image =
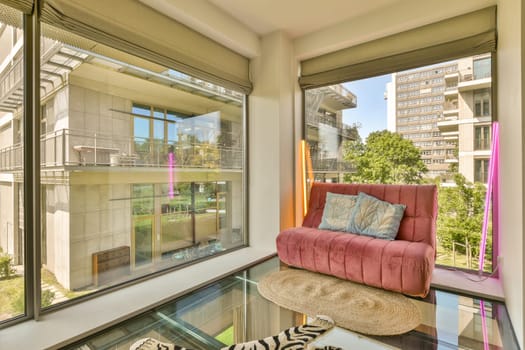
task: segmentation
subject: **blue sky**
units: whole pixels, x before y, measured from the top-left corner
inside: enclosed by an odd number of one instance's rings
[[[391,81],[391,74],[386,75],[360,80],[342,84],[346,88],[357,96],[357,108],[349,109],[343,111],[343,120],[345,124],[361,123],[362,127],[358,129],[363,142],[370,132],[387,129],[387,101],[383,98],[386,91],[386,84]]]

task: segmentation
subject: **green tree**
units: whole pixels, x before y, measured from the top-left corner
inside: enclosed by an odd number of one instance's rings
[[[362,143],[360,139],[353,141],[349,141],[345,142],[343,151],[345,160],[349,162],[356,168],[356,172],[345,176],[345,180],[350,182],[381,183],[389,184],[394,183],[420,183],[422,180],[422,175],[428,170],[421,159],[419,149],[409,140],[403,139],[401,135],[386,130],[370,133],[366,140],[366,143]]]
[[[481,183],[469,183],[462,174],[455,174],[454,179],[456,186],[445,187],[441,185],[438,192],[439,214],[438,212],[437,235],[441,245],[447,250],[451,250],[453,242],[465,244],[466,239],[473,250],[473,256],[479,256],[479,251],[478,251],[484,216],[485,199],[486,187]],[[465,248],[458,245],[457,249],[462,252],[465,252]],[[492,245],[489,240],[487,247],[489,250]]]

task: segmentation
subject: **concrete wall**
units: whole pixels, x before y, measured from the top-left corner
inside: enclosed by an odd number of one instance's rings
[[[498,5],[497,99],[497,117],[500,122],[501,156],[500,168],[501,174],[500,184],[501,188],[500,241],[500,254],[503,259],[500,277],[504,288],[506,305],[521,348],[525,347],[524,336],[524,252],[524,193],[524,126],[523,119],[525,95],[524,86],[525,81],[524,74],[524,29],[523,3],[519,0],[499,0]]]
[[[3,182],[0,185],[0,247],[4,253],[7,253],[13,256],[15,255],[15,233],[18,228],[18,223],[14,223],[14,212],[13,203],[15,194],[13,192],[13,183]]]
[[[92,253],[121,246],[131,246],[131,205],[129,184],[90,184],[88,185],[71,185],[70,190],[70,224],[69,228],[71,239],[70,248],[71,254],[70,267],[71,283],[68,288],[75,289],[87,286],[92,283]],[[121,198],[124,200],[109,200]]]
[[[293,204],[294,182],[294,143],[293,134],[294,122],[294,97],[293,82],[296,76],[293,69],[292,43],[282,32],[275,32],[262,38],[261,55],[251,62],[251,72],[253,79],[254,89],[249,98],[249,120],[248,125],[250,150],[249,157],[249,194],[250,198],[249,215],[249,222],[250,245],[263,249],[274,250],[275,237],[281,228],[289,227],[294,224]]]
[[[71,254],[70,247],[70,218],[69,214],[71,205],[69,189],[67,185],[46,185],[46,241],[46,256],[45,267],[54,274],[59,283],[66,288],[70,288],[71,284],[70,265],[70,258]]]

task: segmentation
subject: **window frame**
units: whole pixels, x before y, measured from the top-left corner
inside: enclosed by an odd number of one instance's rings
[[[24,112],[20,124],[23,134],[23,181],[20,185],[20,189],[23,194],[24,232],[23,231],[24,243],[23,249],[24,255],[24,300],[25,312],[12,318],[0,321],[0,330],[30,320],[39,320],[42,315],[49,314],[102,296],[110,292],[132,286],[134,284],[158,277],[163,274],[175,271],[195,263],[191,262],[182,266],[176,265],[134,278],[122,283],[59,304],[46,307],[41,307],[41,264],[42,250],[41,237],[41,202],[42,196],[41,191],[44,187],[41,182],[41,161],[40,156],[41,146],[40,141],[42,125],[42,105],[40,89],[41,54],[40,50],[41,36],[41,21],[40,1],[35,1],[32,13],[21,13],[22,23],[22,35],[24,40],[23,51],[23,81],[24,85],[23,108]],[[251,91],[251,87],[247,90],[234,90],[242,94],[241,116],[242,120],[242,132],[240,144],[242,151],[242,196],[240,204],[242,216],[240,220],[242,227],[242,243],[237,247],[204,259],[213,259],[237,249],[248,246],[249,236],[248,179],[249,175],[248,162],[248,95]],[[175,112],[170,109],[164,109],[165,126],[167,122],[168,112]],[[164,141],[167,142],[167,126],[164,130]],[[152,63],[161,64],[163,63],[150,59]],[[229,86],[225,88],[236,89]]]

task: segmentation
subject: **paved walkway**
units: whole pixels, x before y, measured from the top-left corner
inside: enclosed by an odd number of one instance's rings
[[[55,286],[42,282],[42,291],[47,290],[52,291],[54,294],[54,298],[52,302],[52,304],[54,304],[62,302],[68,300],[68,298],[58,289]],[[24,269],[23,265],[15,265],[14,268],[16,272],[16,274],[21,275],[23,275],[24,271]]]
[[[68,298],[58,289],[54,286],[48,284],[44,282],[42,282],[42,291],[47,290],[48,290],[54,293],[54,298],[52,302],[52,304],[60,303],[60,302],[68,300]]]

